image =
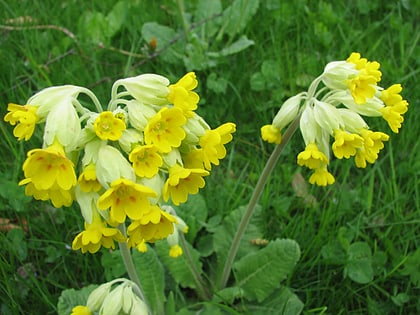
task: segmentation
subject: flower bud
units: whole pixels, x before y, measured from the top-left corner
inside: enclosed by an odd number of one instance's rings
[[[105,297],[104,301],[100,310],[100,314],[107,315],[117,315],[119,314],[123,304],[124,294],[124,290],[125,284],[120,284],[122,285],[119,285],[114,289]]]
[[[274,118],[272,123],[277,129],[281,130],[289,124],[297,115],[299,111],[300,105],[302,98],[302,94],[298,94],[298,95],[293,96],[286,100],[283,104],[278,112]]]
[[[344,123],[345,128],[344,129],[352,133],[358,133],[361,129],[365,129],[369,127],[367,124],[359,114],[355,112],[348,109],[342,108],[338,108],[337,110],[339,113]]]
[[[318,125],[322,128],[326,130],[329,134],[333,134],[334,130],[336,130],[343,126],[343,122],[338,112],[337,108],[327,103],[319,101],[314,98],[314,117]]]
[[[169,104],[167,97],[169,93],[169,80],[162,76],[154,74],[144,74],[137,76],[118,80],[113,84],[116,86],[121,85],[137,100],[141,102],[146,105],[156,105],[161,106]]]
[[[87,302],[87,306],[91,311],[95,311],[100,309],[105,299],[109,294],[111,287],[112,282],[111,284],[110,282],[101,285],[92,291],[89,296]]]
[[[128,111],[128,120],[132,126],[140,131],[143,131],[147,124],[150,119],[156,115],[157,111],[150,105],[146,105],[141,102],[137,100],[130,100],[126,104]]]

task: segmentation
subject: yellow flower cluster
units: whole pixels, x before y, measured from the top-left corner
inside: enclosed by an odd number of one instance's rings
[[[388,141],[389,137],[386,133],[370,130],[368,125],[362,117],[381,117],[386,121],[393,132],[398,133],[404,120],[403,115],[408,111],[408,103],[401,95],[402,88],[400,84],[395,84],[386,89],[378,85],[382,75],[379,62],[369,62],[358,53],[352,53],[347,60],[330,62],[326,66],[323,73],[313,81],[308,90],[290,98],[283,104],[273,120],[272,124],[266,125],[261,128],[262,139],[270,143],[281,143],[281,131],[295,119],[299,119],[300,128],[305,144],[305,150],[299,153],[297,157],[297,163],[314,171],[309,179],[309,183],[324,186],[335,183],[334,177],[327,169],[330,159],[331,152],[338,159],[354,157],[356,167],[365,168],[370,163],[374,163],[384,146],[383,142]],[[318,89],[322,82],[324,87]],[[330,146],[330,138],[334,140]]]
[[[196,111],[200,96],[193,90],[199,85],[194,72],[189,72],[174,85],[165,77],[153,73],[117,80],[112,87],[111,99],[105,112],[94,94],[86,88],[69,85],[44,89],[30,98],[26,105],[9,104],[5,120],[14,126],[14,135],[20,140],[30,140],[37,124],[44,124],[43,147],[29,151],[23,166],[24,178],[19,184],[25,186],[26,194],[42,201],[50,200],[55,207],[70,206],[75,199],[80,206],[86,228],[75,237],[72,247],[83,252],[96,253],[101,247],[115,248],[114,242],[123,242],[142,251],[147,249],[146,243],[167,238],[171,245],[171,256],[176,257],[182,253],[175,233],[187,231],[181,218],[177,217],[172,207],[167,207],[163,204],[169,202],[176,205],[186,202],[190,194],[195,194],[206,185],[204,178],[209,175],[212,165],[217,165],[226,155],[225,145],[231,141],[236,128],[234,123],[226,123],[213,130]],[[98,111],[92,111],[81,104],[78,99],[80,94],[88,95]]]

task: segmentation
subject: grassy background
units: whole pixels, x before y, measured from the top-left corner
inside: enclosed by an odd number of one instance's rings
[[[261,201],[266,222],[266,238],[286,237],[297,240],[302,250],[302,258],[288,284],[305,304],[306,314],[416,314],[420,312],[419,291],[411,277],[404,272],[407,259],[418,247],[420,241],[419,142],[419,101],[420,27],[418,19],[419,5],[412,1],[323,1],[272,1],[262,1],[256,14],[243,31],[256,44],[241,53],[225,58],[212,68],[196,72],[200,82],[201,106],[198,111],[213,127],[225,121],[236,122],[238,130],[226,160],[214,171],[203,192],[211,212],[223,214],[246,203],[272,147],[261,142],[259,135],[260,126],[269,122],[285,98],[305,89],[310,80],[321,73],[326,62],[345,59],[353,50],[370,59],[380,61],[383,74],[382,87],[401,82],[404,88],[403,95],[411,103],[403,127],[398,135],[392,135],[376,164],[365,169],[356,169],[352,161],[332,161],[331,170],[336,177],[336,184],[327,188],[308,187],[299,177],[307,178],[308,173],[295,164],[296,154],[303,149],[303,142],[298,135],[292,140],[269,182]],[[113,80],[124,76],[153,72],[168,76],[173,81],[189,70],[181,63],[167,63],[158,55],[152,55],[147,42],[142,38],[141,30],[143,23],[155,21],[173,28],[182,33],[182,20],[175,1],[129,1],[132,7],[119,31],[107,42],[100,45],[92,39],[81,18],[87,12],[109,13],[115,1],[0,1],[0,109],[3,117],[9,102],[24,103],[34,92],[52,85],[71,84],[89,87],[106,103]],[[78,208],[55,209],[25,197],[16,184],[22,177],[21,166],[27,150],[41,145],[41,134],[37,133],[29,143],[18,143],[13,137],[11,127],[1,121],[0,160],[0,217],[11,220],[12,224],[28,226],[26,232],[17,229],[0,232],[0,297],[2,314],[54,314],[58,296],[63,289],[104,281],[100,255],[82,255],[68,248],[82,224]],[[324,258],[326,249],[337,241],[367,242],[374,253],[375,279],[367,284],[358,284],[343,275],[343,266],[339,253],[330,261]],[[297,195],[293,182],[318,201],[315,207]],[[222,94],[211,85],[210,76],[226,80],[226,90]],[[391,133],[384,121],[370,120],[371,128]],[[185,12],[193,12],[196,1],[185,1]],[[208,42],[209,51],[217,44]]]

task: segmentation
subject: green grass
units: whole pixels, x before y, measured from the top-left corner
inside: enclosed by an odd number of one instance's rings
[[[419,247],[420,224],[419,155],[419,119],[420,27],[416,14],[420,8],[414,1],[392,1],[385,4],[381,1],[274,1],[262,1],[255,16],[242,32],[256,43],[240,53],[220,59],[214,67],[196,71],[200,84],[198,88],[202,101],[198,111],[213,127],[230,120],[237,124],[237,132],[225,160],[215,169],[202,192],[211,214],[226,215],[239,206],[246,204],[265,162],[273,147],[261,142],[259,128],[270,121],[285,98],[306,89],[311,80],[323,71],[324,66],[328,61],[345,59],[354,50],[371,60],[379,60],[383,74],[382,87],[401,82],[404,88],[403,94],[410,104],[401,133],[392,135],[376,164],[358,170],[352,161],[334,160],[330,169],[336,176],[336,184],[326,188],[313,187],[300,183],[316,201],[315,207],[296,194],[291,181],[300,173],[306,180],[310,174],[296,165],[296,155],[305,147],[298,133],[290,142],[269,181],[260,202],[265,225],[264,238],[271,240],[278,237],[295,239],[301,247],[302,257],[287,284],[305,304],[304,314],[418,314],[420,289],[404,271],[406,259]],[[8,102],[24,103],[35,92],[52,85],[71,84],[85,86],[93,90],[102,101],[108,100],[111,83],[118,78],[149,72],[159,73],[175,80],[189,70],[181,61],[169,63],[159,54],[145,59],[133,54],[145,54],[149,48],[141,33],[142,24],[154,21],[172,27],[182,34],[181,18],[175,1],[133,1],[121,27],[102,48],[80,24],[80,17],[87,12],[109,13],[116,1],[0,1],[0,84],[1,116],[5,115]],[[29,143],[19,143],[14,139],[11,127],[2,121],[0,147],[2,158],[0,162],[0,217],[9,219],[18,226],[26,219],[28,230],[24,234],[14,231],[0,233],[0,314],[55,314],[58,297],[62,290],[105,281],[100,255],[83,255],[68,248],[83,225],[77,206],[56,210],[43,203],[26,198],[17,184],[22,177],[21,166],[27,151],[40,145],[42,135],[38,131]],[[366,242],[371,249],[374,261],[374,280],[360,285],[344,275],[344,263],[338,253],[332,261],[325,258],[327,244]],[[226,79],[225,93],[218,93],[210,84],[210,75]],[[391,133],[385,122],[371,119],[371,128]],[[196,1],[185,1],[185,11],[194,13]],[[23,25],[10,20],[29,15],[32,20]],[[222,42],[208,42],[208,50],[224,46]],[[188,303],[182,293],[178,291],[178,304]],[[177,43],[185,44],[187,39],[181,36]],[[222,1],[225,7],[232,1]]]

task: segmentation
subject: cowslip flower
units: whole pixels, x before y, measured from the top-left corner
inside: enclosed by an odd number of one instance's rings
[[[199,101],[199,95],[195,92],[191,90],[195,89],[199,85],[194,72],[190,72],[185,75],[176,83],[169,86],[169,90],[168,99],[176,108],[180,108],[183,112],[186,117],[191,117],[194,115],[193,111],[197,109],[197,105]]]
[[[143,146],[138,146],[132,150],[129,156],[129,160],[133,163],[133,167],[135,172],[137,176],[150,178],[157,174],[160,168],[163,164],[163,160],[158,151],[158,147],[154,145],[145,145]]]
[[[187,200],[189,194],[194,194],[198,193],[199,189],[205,186],[204,176],[208,176],[209,172],[203,169],[187,169],[177,164],[169,169],[169,174],[168,178],[165,183],[163,189],[163,197],[165,201],[171,200],[176,205],[183,203]]]
[[[309,179],[309,183],[325,186],[334,183],[334,177],[328,170],[331,152],[338,159],[353,157],[357,167],[363,168],[377,160],[378,156],[389,136],[383,132],[370,130],[369,126],[362,117],[381,117],[385,119],[393,132],[398,133],[404,119],[403,114],[408,110],[408,102],[400,95],[402,88],[400,84],[395,84],[384,90],[378,84],[382,77],[379,63],[375,61],[369,61],[358,53],[352,53],[346,60],[329,62],[326,66],[323,73],[312,82],[307,92],[301,93],[287,100],[276,116],[277,124],[266,125],[261,128],[261,135],[264,140],[273,143],[281,143],[281,129],[294,119],[298,119],[300,129],[305,145],[305,150],[299,153],[297,157],[297,163],[301,166],[305,166],[314,171]],[[325,85],[318,90],[320,84]]]
[[[115,249],[115,246],[114,242],[125,242],[126,238],[122,235],[121,231],[115,228],[107,227],[107,223],[103,221],[99,214],[100,213],[95,212],[93,216],[92,223],[85,222],[85,230],[79,233],[74,239],[72,243],[72,249],[75,250],[81,249],[82,253],[90,252],[91,253],[95,253],[102,247]]]
[[[72,310],[72,313],[69,315],[91,315],[92,313],[90,309],[86,306],[78,305],[79,306],[75,306]]]
[[[45,200],[50,198],[57,204],[69,205],[68,198],[70,192],[77,183],[75,171],[73,162],[66,157],[63,147],[60,143],[56,142],[45,149],[34,149],[28,152],[27,158],[23,164],[22,168],[24,172],[25,179],[20,182],[20,185],[30,185],[25,191],[37,199]]]
[[[40,119],[36,113],[38,108],[34,106],[28,105],[20,105],[9,103],[7,109],[9,112],[5,115],[4,120],[9,123],[13,126],[17,125],[16,126],[13,131],[14,136],[18,138],[19,141],[23,139],[29,140],[33,134],[35,129],[35,125]]]
[[[146,144],[150,145],[154,145],[158,148],[160,152],[167,153],[173,148],[179,147],[186,134],[182,126],[186,123],[186,119],[181,110],[175,107],[171,108],[164,107],[152,118],[149,121],[144,131],[144,139]]]
[[[219,160],[224,158],[226,155],[226,149],[224,145],[230,142],[233,138],[232,133],[236,132],[236,125],[232,123],[226,123],[213,130],[207,130],[204,135],[200,138],[199,143],[203,153],[203,160],[204,166],[207,170],[211,170],[211,164],[219,165]]]
[[[151,205],[150,204],[149,197],[154,197],[157,195],[155,191],[148,187],[144,186],[123,178],[112,181],[110,188],[103,193],[98,200],[98,208],[102,210],[110,209],[110,218],[112,222],[123,223],[127,216],[132,220],[139,220],[146,211],[147,213]]]
[[[92,164],[89,164],[84,168],[82,173],[80,174],[78,179],[78,183],[82,191],[86,192],[95,191],[93,192],[98,192],[102,187],[98,180],[97,181],[96,173],[96,169],[95,165],[91,163]]]
[[[126,128],[126,124],[122,119],[115,117],[111,111],[106,111],[99,114],[94,123],[94,129],[96,134],[99,138],[103,140],[107,140],[116,141],[121,137],[123,132]]]
[[[176,222],[176,218],[170,214],[164,211],[160,207],[156,206],[152,206],[148,213],[141,219],[132,221],[130,225],[128,226],[127,231],[129,238],[128,242],[130,247],[137,247],[141,251],[146,242],[154,242],[168,237],[168,235],[172,234],[174,230],[174,223]]]

